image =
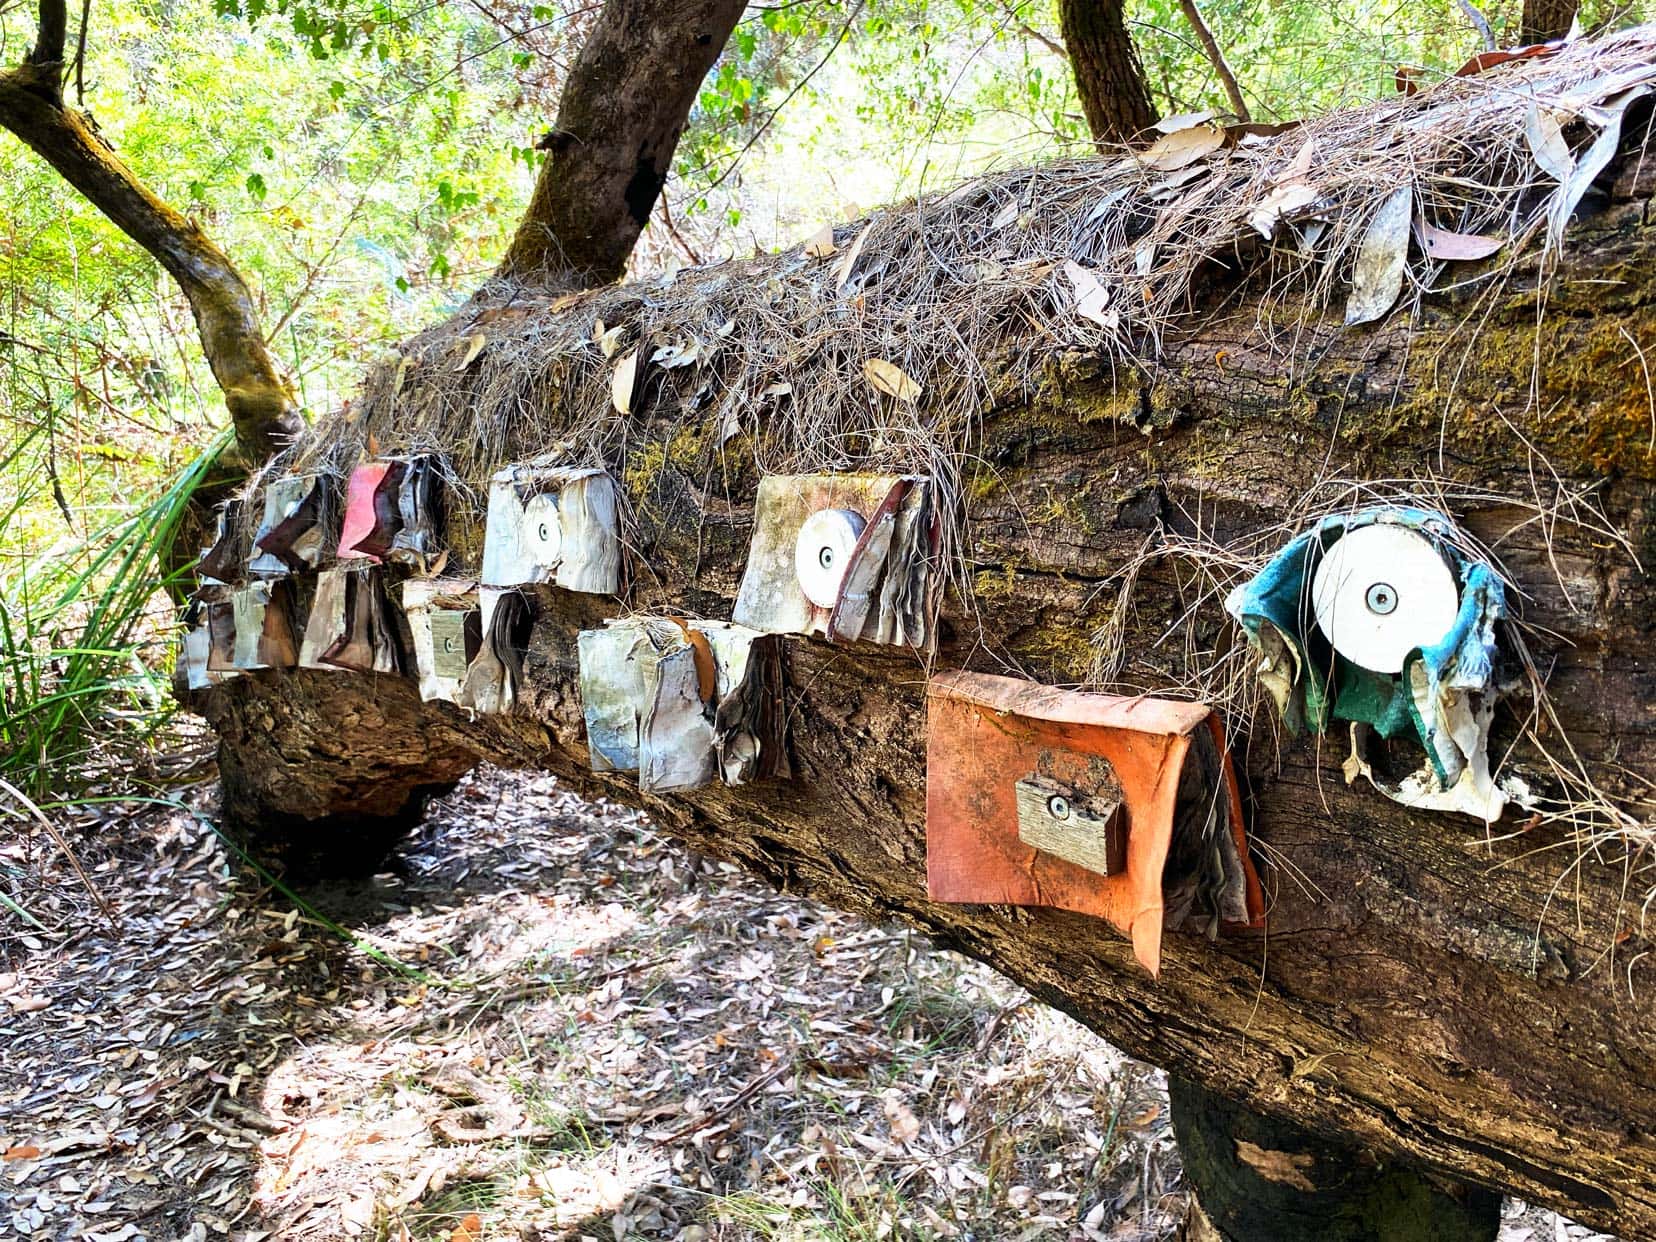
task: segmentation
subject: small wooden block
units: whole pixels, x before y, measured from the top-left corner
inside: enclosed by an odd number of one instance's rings
[[[1119,789],[1112,793],[1102,791],[1094,796],[1046,776],[1032,773],[1017,781],[1015,788],[1019,835],[1023,842],[1100,875],[1112,876],[1126,871],[1126,824]]]

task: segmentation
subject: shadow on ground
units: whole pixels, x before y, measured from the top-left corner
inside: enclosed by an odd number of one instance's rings
[[[729,866],[694,857],[631,811],[580,802],[544,777],[479,772],[434,806],[423,827],[373,878],[303,889],[299,905],[229,858],[201,809],[115,816],[79,838],[84,857],[116,912],[113,927],[86,902],[59,898],[40,932],[0,922],[0,1201],[0,1235],[93,1239],[583,1239],[1146,1239],[1171,1237],[1184,1205],[1161,1077],[978,966],[912,936],[762,889]],[[1503,1242],[1595,1236],[1512,1204]],[[50,858],[29,855],[45,884]]]

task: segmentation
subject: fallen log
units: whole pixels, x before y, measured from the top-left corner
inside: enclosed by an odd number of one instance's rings
[[[1239,237],[1192,268],[1151,340],[1130,298],[1113,322],[1101,302],[1090,346],[1050,327],[1089,303],[1080,277],[1068,302],[1013,301],[997,351],[930,346],[975,385],[910,361],[937,442],[881,441],[880,418],[902,413],[901,381],[887,380],[867,419],[825,448],[803,381],[862,372],[836,332],[901,293],[899,277],[961,231],[946,204],[906,208],[911,249],[888,252],[882,282],[856,283],[891,223],[841,232],[839,257],[788,256],[569,300],[498,288],[382,368],[359,405],[321,429],[299,464],[351,464],[365,443],[442,452],[479,494],[494,466],[568,441],[601,457],[627,493],[631,580],[625,610],[729,618],[745,565],[759,474],[839,453],[843,469],[925,465],[957,489],[962,513],[934,651],[784,638],[789,778],[647,796],[630,775],[590,771],[575,636],[624,611],[614,598],[540,586],[515,710],[488,716],[421,699],[413,678],[278,669],[228,680],[191,698],[218,732],[226,814],[267,841],[322,853],[354,840],[373,855],[416,816],[422,797],[483,762],[548,770],[581,789],[649,809],[664,826],[784,888],[879,919],[897,919],[990,964],[1131,1053],[1260,1114],[1373,1154],[1521,1196],[1630,1238],[1656,1235],[1656,1008],[1643,904],[1650,888],[1648,802],[1656,745],[1653,584],[1636,558],[1656,556],[1656,423],[1646,360],[1656,288],[1648,109],[1625,117],[1621,152],[1580,202],[1564,248],[1521,246],[1460,282],[1419,261],[1438,288],[1373,326],[1347,328],[1326,286],[1284,288],[1281,250]],[[1200,561],[1351,498],[1347,483],[1434,497],[1497,555],[1516,587],[1552,712],[1528,729],[1523,695],[1501,708],[1493,748],[1566,803],[1590,785],[1623,819],[1514,814],[1496,824],[1410,809],[1341,779],[1337,738],[1289,737],[1212,670],[1251,668]],[[1224,704],[1269,907],[1265,931],[1213,939],[1171,932],[1153,979],[1109,924],[1060,910],[932,903],[926,895],[926,700],[928,668],[1008,673],[1045,683],[1162,691],[1193,684]],[[1044,238],[1045,195],[1105,164],[1005,177],[950,200]],[[672,367],[691,344],[704,350],[770,285],[779,311],[756,329],[771,361]],[[477,565],[483,524],[460,503],[449,517],[453,564]],[[732,402],[787,382],[789,357],[800,358],[793,410]],[[982,262],[1046,291],[1061,273],[1024,271],[979,236]],[[1548,742],[1585,784],[1561,786],[1535,747]],[[1522,147],[1522,108],[1502,121],[1508,150]],[[1288,134],[1273,149],[1279,171],[1304,147]],[[807,279],[821,313],[789,300]],[[892,315],[875,358],[898,353]],[[1533,183],[1502,202],[1535,205]],[[1129,236],[1120,271],[1140,268]],[[1162,295],[1120,277],[1142,302]]]

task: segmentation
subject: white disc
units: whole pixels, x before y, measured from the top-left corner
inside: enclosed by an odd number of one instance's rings
[[[556,492],[541,492],[530,498],[525,505],[521,536],[526,554],[534,564],[542,566],[556,565],[560,561],[561,547],[561,528]]]
[[[818,608],[833,608],[838,600],[840,588],[854,548],[866,523],[862,516],[854,511],[839,509],[824,509],[811,514],[801,526],[796,543],[796,574],[803,593]]]
[[[1429,538],[1403,526],[1379,523],[1358,528],[1340,538],[1327,550],[1312,579],[1312,602],[1317,623],[1337,653],[1363,669],[1390,674],[1401,673],[1408,652],[1440,642],[1452,627],[1460,604],[1454,573]]]

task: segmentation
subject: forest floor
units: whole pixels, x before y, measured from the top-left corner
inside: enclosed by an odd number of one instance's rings
[[[212,787],[192,790],[189,808],[110,806],[69,830],[72,845],[110,911],[100,912],[45,834],[0,839],[0,882],[41,926],[0,911],[0,1236],[126,1242],[180,1239],[568,1240],[905,1239],[1129,1240],[1170,1238],[1185,1203],[1162,1078],[984,968],[894,927],[881,927],[762,888],[727,865],[695,857],[632,811],[581,802],[546,778],[485,772],[465,780],[375,877],[301,892],[301,906],[237,860],[211,828]],[[1602,1238],[1557,1217],[1509,1202],[1500,1242]]]

